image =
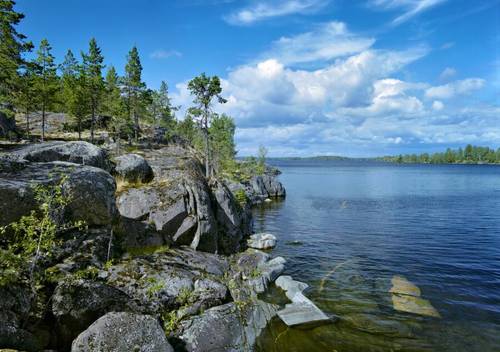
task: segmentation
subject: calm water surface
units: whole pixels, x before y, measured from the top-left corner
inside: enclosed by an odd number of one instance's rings
[[[258,351],[447,351],[500,351],[500,166],[434,165],[398,165],[345,161],[274,161],[283,173],[280,177],[288,192],[287,200],[255,209],[255,230],[275,233],[280,241],[273,254],[284,256],[288,261],[286,273],[312,286],[306,293],[324,312],[339,317],[334,324],[306,330],[288,328],[276,317],[258,340]],[[393,307],[390,292],[393,275],[402,275],[419,287],[424,298],[430,301],[443,318],[432,318],[396,311]],[[275,289],[265,299],[286,304],[283,294]],[[291,241],[301,241],[299,246]]]

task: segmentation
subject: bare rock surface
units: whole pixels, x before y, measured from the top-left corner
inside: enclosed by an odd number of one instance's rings
[[[158,320],[151,316],[120,312],[110,312],[100,318],[76,338],[72,345],[71,352],[116,352],[129,351],[152,352],[173,352],[173,349],[168,342]]]

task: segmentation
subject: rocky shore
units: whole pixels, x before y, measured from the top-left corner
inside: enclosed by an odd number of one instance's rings
[[[178,144],[139,150],[133,154],[117,156],[86,142],[51,142],[26,146],[0,156],[0,226],[6,226],[37,208],[33,185],[48,185],[61,182],[63,192],[69,199],[63,210],[64,221],[84,221],[85,227],[61,229],[51,253],[41,253],[36,270],[47,279],[35,291],[22,279],[0,286],[0,347],[26,351],[250,351],[256,338],[280,308],[257,298],[284,270],[285,260],[246,246],[252,231],[251,206],[268,199],[285,196],[285,190],[272,170],[241,184],[215,178],[205,180],[203,164],[194,150]],[[234,196],[242,191],[246,201]],[[4,240],[0,244],[0,254],[4,254]],[[2,262],[2,276],[6,273]]]

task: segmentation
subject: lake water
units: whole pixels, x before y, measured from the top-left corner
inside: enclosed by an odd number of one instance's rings
[[[278,247],[271,252],[288,259],[286,273],[311,285],[305,293],[325,312],[338,317],[335,323],[306,330],[286,327],[278,318],[274,319],[258,340],[257,351],[289,351],[454,351],[500,351],[500,167],[484,165],[398,165],[379,163],[345,161],[275,161],[275,165],[283,171],[280,179],[287,189],[286,201],[270,203],[254,210],[255,230],[274,233],[279,239]],[[420,288],[422,298],[428,300],[442,318],[427,317],[395,310],[390,293],[391,279],[396,275],[403,276]],[[282,303],[287,303],[279,289],[272,289],[265,299]]]

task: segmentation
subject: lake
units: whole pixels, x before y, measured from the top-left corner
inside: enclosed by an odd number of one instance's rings
[[[361,161],[273,160],[272,164],[280,168],[283,173],[279,178],[288,191],[286,201],[266,204],[254,210],[255,232],[271,232],[279,238],[278,246],[270,253],[287,258],[286,274],[311,285],[305,293],[327,314],[338,317],[334,323],[310,329],[287,328],[278,318],[274,318],[257,341],[257,351],[350,351],[482,351],[500,351],[500,166],[480,165],[401,165]],[[429,301],[442,318],[430,317],[394,310],[390,280],[395,276],[402,276],[421,289],[421,298]],[[287,302],[280,290],[273,288],[263,299],[281,303]]]

